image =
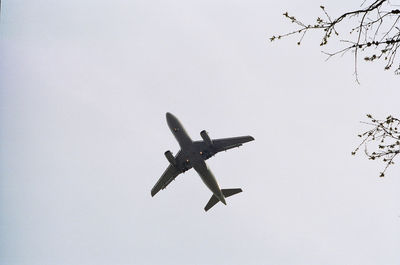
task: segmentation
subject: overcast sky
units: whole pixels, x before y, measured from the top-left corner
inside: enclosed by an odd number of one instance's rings
[[[18,0],[3,1],[0,28],[0,263],[40,265],[165,264],[382,265],[400,265],[400,167],[395,165],[388,170],[385,178],[377,177],[385,164],[366,160],[362,153],[353,158],[350,154],[360,140],[355,136],[367,128],[360,122],[368,112],[382,118],[390,114],[399,116],[399,78],[379,64],[361,64],[359,68],[361,85],[356,84],[353,74],[353,56],[349,55],[326,62],[319,46],[320,34],[308,34],[300,47],[296,46],[297,37],[272,43],[267,40],[273,34],[286,32],[295,27],[280,15],[286,10],[311,22],[321,14],[319,8],[322,3],[334,15],[359,5],[349,6],[348,1],[126,1],[83,1]],[[168,149],[175,154],[180,148],[166,125],[165,115],[167,111],[177,116],[193,139],[200,139],[199,131],[206,129],[212,138],[251,135],[257,139],[240,148],[219,154],[207,162],[222,188],[242,188],[245,192],[227,199],[227,206],[219,204],[206,213],[202,210],[212,195],[195,171],[188,171],[153,198],[149,192],[169,164],[163,154]]]

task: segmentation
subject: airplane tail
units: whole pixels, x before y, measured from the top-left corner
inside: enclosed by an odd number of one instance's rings
[[[221,189],[221,191],[224,197],[229,197],[238,193],[242,192],[242,189],[238,188],[234,189]],[[207,211],[211,208],[220,201],[219,200],[214,194],[213,194],[209,201],[205,207],[204,210]]]

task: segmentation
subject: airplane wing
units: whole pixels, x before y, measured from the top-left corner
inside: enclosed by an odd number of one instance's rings
[[[169,183],[171,183],[181,172],[174,166],[170,164],[166,170],[164,172],[160,178],[154,186],[151,191],[151,196],[153,196],[157,193],[162,189],[165,189]]]
[[[217,153],[223,151],[225,151],[232,148],[238,147],[247,142],[252,141],[255,139],[251,136],[241,136],[239,137],[233,137],[229,138],[217,139],[212,140],[213,143],[212,146],[216,154]]]
[[[251,136],[241,136],[239,137],[235,137],[218,139],[214,139],[212,140],[212,144],[213,145],[209,146],[203,141],[195,141],[194,143],[197,149],[203,150],[202,151],[203,159],[207,160],[208,159],[218,153],[218,152],[225,151],[232,148],[238,147],[249,141],[253,141],[255,139]]]

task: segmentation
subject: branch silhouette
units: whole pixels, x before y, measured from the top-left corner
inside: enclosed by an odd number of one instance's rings
[[[394,164],[394,160],[400,153],[400,120],[389,115],[385,120],[379,120],[374,118],[371,114],[367,114],[367,118],[371,121],[367,122],[362,122],[364,123],[372,127],[372,128],[358,135],[359,137],[363,139],[362,141],[352,153],[353,156],[359,151],[362,146],[364,146],[364,151],[367,157],[371,160],[376,160],[381,159],[386,165],[383,170],[380,174],[380,177],[384,177],[386,171],[390,166]],[[374,150],[371,153],[369,150],[367,150],[371,148]]]
[[[353,10],[342,14],[334,19],[329,15],[324,6],[320,6],[323,12],[325,18],[317,17],[315,24],[307,24],[286,12],[283,15],[293,23],[297,25],[298,29],[285,34],[273,36],[269,39],[272,41],[278,40],[292,35],[299,34],[301,35],[297,44],[300,45],[306,33],[311,30],[323,31],[322,39],[320,45],[324,47],[333,36],[339,36],[339,30],[337,30],[338,25],[343,25],[351,27],[350,33],[344,35],[345,38],[339,41],[343,47],[333,52],[323,52],[328,56],[327,59],[340,54],[342,55],[350,51],[354,53],[354,73],[357,81],[359,84],[357,65],[360,53],[366,53],[364,60],[370,62],[382,59],[385,61],[384,70],[391,69],[394,64],[397,63],[396,59],[397,51],[400,45],[400,10],[393,5],[387,0],[376,0],[369,4],[364,0],[360,9]],[[395,67],[394,74],[400,74],[400,64]]]
[[[330,52],[323,51],[327,56],[327,60],[336,55],[343,55],[352,51],[354,58],[354,72],[357,83],[359,83],[359,78],[357,66],[360,56],[364,55],[364,61],[368,62],[383,61],[385,71],[394,68],[394,74],[400,74],[400,65],[397,60],[397,51],[400,45],[400,9],[388,0],[364,0],[359,9],[352,10],[344,13],[334,18],[329,15],[324,6],[320,6],[324,18],[317,17],[314,24],[307,24],[286,12],[282,15],[297,26],[297,29],[281,35],[275,35],[270,38],[271,41],[279,40],[294,35],[300,35],[297,45],[301,44],[307,32],[312,31],[322,32],[322,38],[319,46],[325,46],[332,40],[336,39],[339,43],[339,47],[336,51]],[[354,156],[363,146],[365,155],[371,160],[382,160],[385,164],[384,170],[380,173],[380,177],[384,177],[387,170],[393,164],[395,159],[400,153],[400,120],[392,116],[389,116],[382,120],[375,119],[372,115],[368,114],[367,117],[370,121],[364,123],[371,127],[370,129],[358,135],[362,140],[352,153]],[[342,39],[338,39],[340,34],[339,25],[347,29],[344,33]]]

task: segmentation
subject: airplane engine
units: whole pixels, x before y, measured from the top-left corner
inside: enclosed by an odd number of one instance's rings
[[[200,134],[202,138],[207,145],[207,146],[211,147],[209,146],[212,146],[213,143],[211,139],[208,135],[208,133],[204,130],[200,132]]]
[[[167,151],[163,154],[165,154],[165,156],[170,163],[171,165],[176,166],[177,164],[176,160],[173,155],[171,151],[167,150],[169,151]]]

